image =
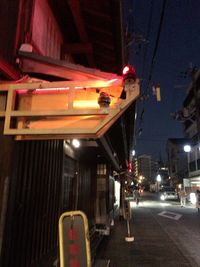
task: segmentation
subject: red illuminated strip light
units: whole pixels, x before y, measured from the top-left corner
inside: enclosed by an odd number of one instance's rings
[[[29,92],[29,91],[33,94],[50,93],[56,93],[60,91],[66,91],[70,89],[70,87],[62,87],[58,88],[38,88],[30,90],[24,89],[19,89],[15,91],[19,94],[25,94]],[[116,79],[112,79],[105,82],[104,80],[104,82],[109,85],[110,84],[114,83],[119,80],[119,79],[114,78]],[[91,87],[76,86],[72,88],[76,90],[80,89],[82,89],[93,88],[90,86]],[[93,87],[96,88],[96,86]]]

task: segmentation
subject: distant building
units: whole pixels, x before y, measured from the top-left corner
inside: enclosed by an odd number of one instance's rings
[[[192,81],[189,86],[187,91],[187,95],[183,103],[182,115],[181,119],[183,123],[184,127],[184,131],[185,137],[189,138],[191,142],[191,152],[187,153],[188,157],[188,169],[189,173],[188,178],[185,182],[185,187],[190,187],[193,191],[200,188],[200,152],[199,148],[200,140],[200,108],[199,110],[200,102],[200,70],[193,70],[192,75]]]
[[[149,183],[154,182],[155,182],[155,178],[157,173],[158,173],[158,162],[152,159],[151,155],[143,154],[138,157],[138,175],[142,175]]]
[[[158,161],[151,158],[151,175],[150,182],[154,182],[153,183],[156,181],[156,177],[158,173],[159,168],[159,164]]]
[[[133,157],[132,166],[133,164],[133,175],[134,177],[138,177],[138,161],[137,157]]]
[[[144,154],[144,155],[139,156],[138,159],[138,174],[144,176],[146,179],[150,179],[151,177],[151,156],[149,155]]]
[[[168,169],[171,182],[174,185],[181,183],[182,184],[184,178],[188,177],[188,176],[187,153],[183,151],[185,150],[183,148],[185,144],[188,144],[189,140],[190,139],[182,138],[169,138],[166,145],[166,149],[168,160]]]
[[[170,186],[171,184],[171,180],[170,182],[171,178],[169,176],[169,171],[167,166],[161,165],[159,164],[158,174],[160,174],[161,178],[161,185],[166,186]]]

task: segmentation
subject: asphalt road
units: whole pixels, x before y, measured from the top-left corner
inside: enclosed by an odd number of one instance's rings
[[[166,202],[160,201],[155,193],[147,193],[145,192],[141,199],[139,206],[136,206],[134,202],[132,202],[132,218],[130,223],[131,229],[131,236],[134,237],[134,242],[126,242],[125,238],[127,235],[127,226],[126,221],[121,220],[117,217],[109,238],[105,239],[100,248],[97,257],[100,259],[110,259],[112,267],[196,267],[200,266],[200,215],[194,207],[190,206],[181,208],[179,202],[175,201],[168,201]]]

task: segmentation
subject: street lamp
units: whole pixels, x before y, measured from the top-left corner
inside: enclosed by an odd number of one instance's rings
[[[132,156],[135,156],[136,153],[135,150],[132,150]]]
[[[161,175],[159,173],[156,178],[157,182],[161,182]]]
[[[79,148],[80,146],[80,141],[76,139],[74,139],[72,140],[72,144],[75,148]]]
[[[191,146],[189,145],[184,145],[183,150],[184,148],[184,152],[189,153],[191,150]]]
[[[161,176],[159,173],[156,178],[157,192],[159,191],[161,180]]]
[[[191,151],[191,146],[187,144],[186,145],[185,144],[183,148],[184,152],[188,153],[187,154],[187,170],[188,174],[187,174],[189,178],[190,167],[189,166],[189,160],[190,162],[189,156],[191,155],[189,155]],[[183,183],[183,187],[185,190],[185,181],[184,183],[185,179],[184,178]]]

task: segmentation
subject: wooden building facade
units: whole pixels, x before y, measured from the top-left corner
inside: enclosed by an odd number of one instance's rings
[[[113,171],[119,172],[127,169],[133,142],[135,107],[134,102],[110,125],[105,133],[97,138],[81,138],[82,146],[78,149],[72,148],[72,138],[38,138],[16,140],[13,135],[4,135],[4,120],[7,97],[4,90],[0,90],[0,192],[0,265],[8,267],[15,266],[26,267],[53,266],[54,261],[58,258],[58,218],[63,211],[76,210],[83,210],[88,217],[91,233],[95,225],[108,223],[109,215],[113,208],[114,203],[113,192]],[[54,82],[68,81],[76,79],[86,80],[92,78],[100,71],[121,75],[124,55],[122,20],[122,8],[120,0],[102,0],[97,2],[88,0],[1,0],[0,5],[0,84],[11,83],[15,85],[24,81],[31,80]],[[93,68],[95,72],[83,75],[81,71],[81,66]],[[95,258],[95,243],[92,252],[92,257]],[[78,68],[74,70],[69,68],[70,64]]]

